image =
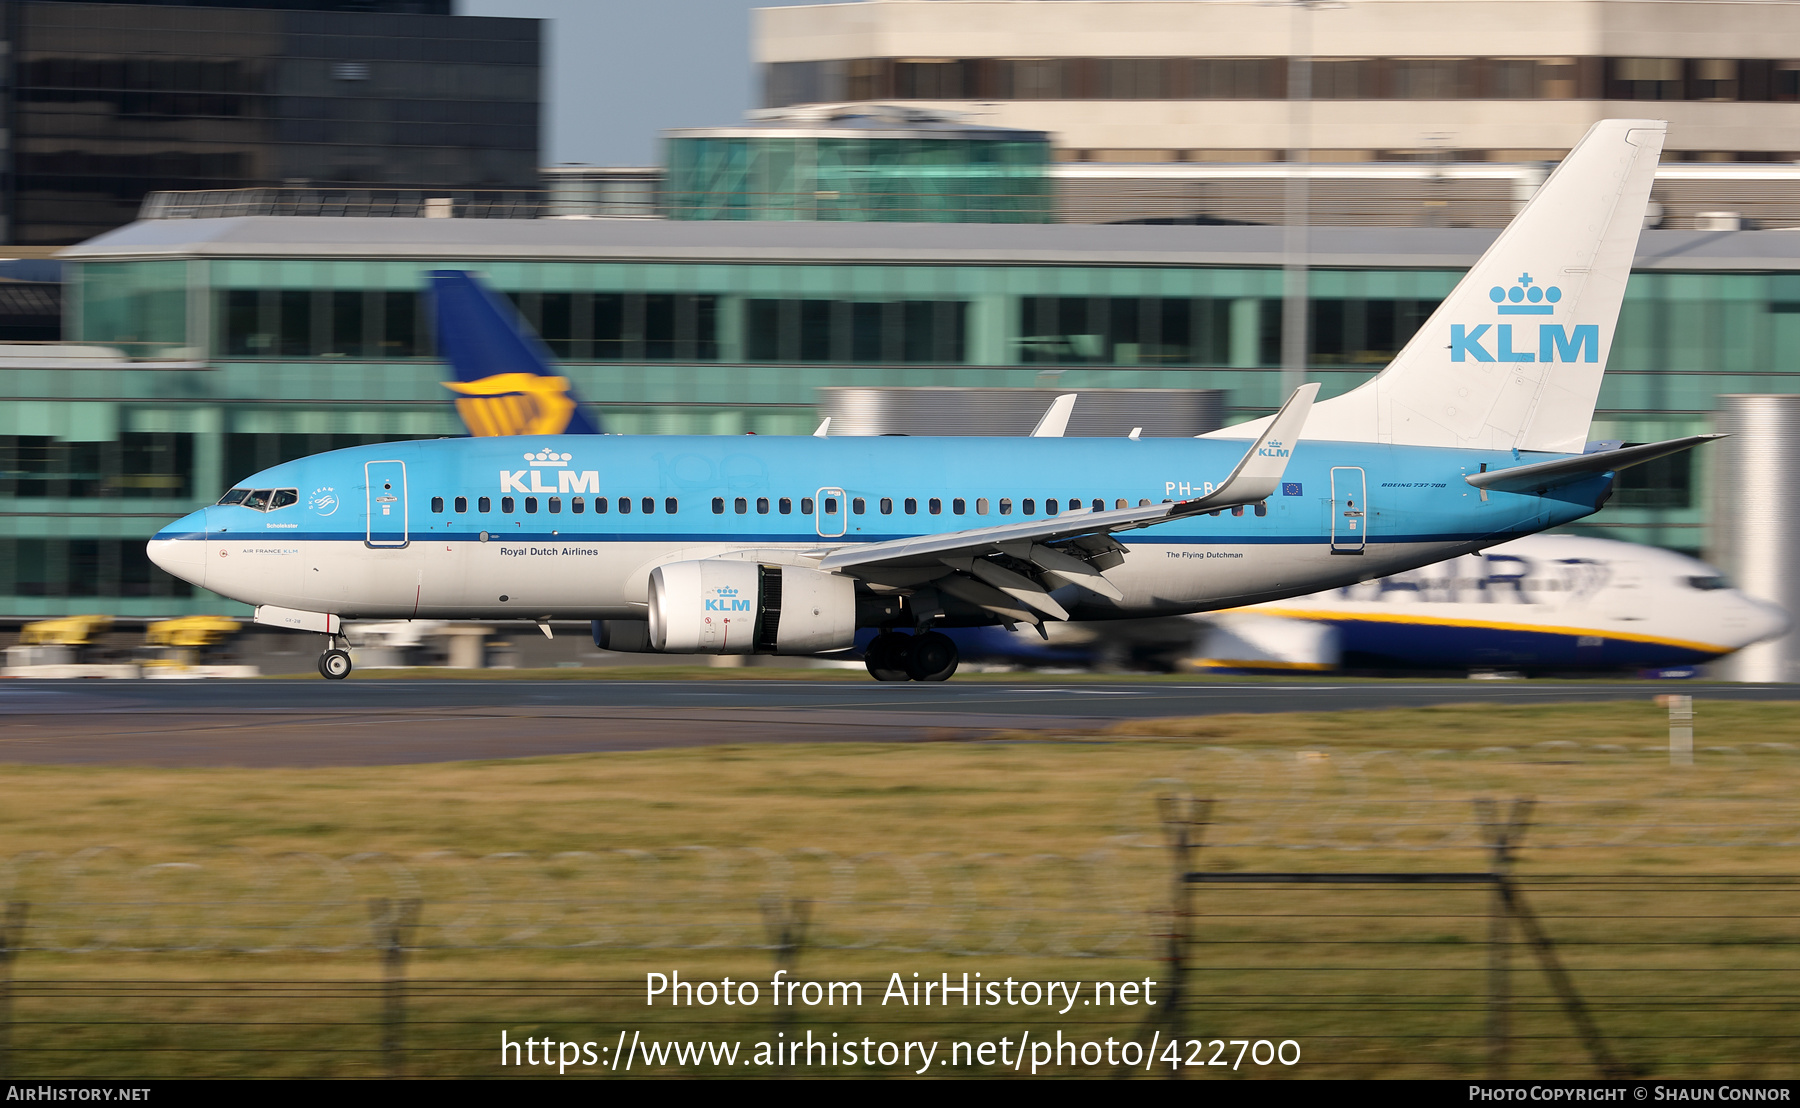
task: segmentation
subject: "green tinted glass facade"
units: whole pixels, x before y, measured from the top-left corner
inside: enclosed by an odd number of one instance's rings
[[[867,222],[1050,223],[1053,216],[1049,141],[990,138],[815,137],[761,136],[678,137],[667,139],[665,209],[671,219]]]
[[[345,258],[193,257],[71,263],[69,339],[128,352],[142,361],[54,359],[8,369],[6,403],[0,405],[0,509],[9,519],[0,559],[0,616],[39,616],[89,610],[145,616],[237,609],[152,571],[141,543],[165,522],[210,501],[239,478],[281,460],[356,443],[462,434],[431,347],[430,323],[418,293],[430,268],[477,268],[538,327],[609,432],[808,434],[816,425],[816,389],[828,386],[999,386],[1226,389],[1231,421],[1271,411],[1279,403],[1280,270],[1272,266],[624,261]],[[1630,281],[1593,436],[1639,442],[1708,430],[1718,393],[1800,391],[1800,272],[1639,272]],[[1460,277],[1453,268],[1316,270],[1312,276],[1313,377],[1330,397],[1366,381],[1400,348]],[[1704,550],[1705,450],[1632,472],[1591,532],[1689,550]]]

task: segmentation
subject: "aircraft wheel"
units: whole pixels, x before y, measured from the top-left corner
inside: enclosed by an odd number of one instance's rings
[[[333,680],[341,680],[348,676],[352,668],[351,657],[345,650],[333,649],[326,652],[320,657],[318,665],[319,671],[323,677]]]
[[[865,652],[865,664],[871,676],[878,681],[889,682],[906,681],[911,679],[908,660],[911,656],[913,641],[912,636],[902,633],[884,632],[873,639]]]
[[[955,644],[949,637],[938,632],[929,632],[914,637],[908,670],[913,680],[925,682],[940,682],[949,679],[956,671],[959,661],[959,653]]]

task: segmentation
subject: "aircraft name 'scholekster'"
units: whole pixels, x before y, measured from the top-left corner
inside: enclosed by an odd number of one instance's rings
[[[1276,415],[1191,440],[1020,438],[637,437],[541,434],[412,442],[347,449],[285,463],[243,480],[220,501],[165,528],[148,545],[155,564],[197,585],[257,606],[257,621],[326,633],[321,672],[341,678],[351,663],[336,641],[343,618],[451,618],[603,621],[609,647],[687,654],[813,654],[849,649],[858,626],[885,628],[865,653],[870,672],[880,680],[943,680],[956,669],[956,647],[932,628],[1193,613],[1291,597],[1417,567],[1585,517],[1605,504],[1618,470],[1692,447],[1709,436],[1583,453],[1664,133],[1662,121],[1598,122],[1389,366],[1363,387],[1315,405],[1316,384],[1297,389]]]

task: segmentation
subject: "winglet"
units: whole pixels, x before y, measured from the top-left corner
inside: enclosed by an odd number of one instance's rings
[[[826,415],[811,437],[824,438],[828,437],[828,432],[832,417]]]
[[[1030,437],[1063,437],[1078,394],[1073,392],[1057,396],[1031,433]]]
[[[1180,514],[1208,511],[1222,504],[1234,505],[1259,501],[1274,493],[1279,486],[1297,439],[1305,424],[1320,384],[1308,383],[1295,390],[1259,437],[1253,443],[1224,482],[1208,495],[1184,505]]]

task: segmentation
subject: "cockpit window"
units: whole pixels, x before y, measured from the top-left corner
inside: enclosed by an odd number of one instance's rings
[[[258,511],[272,511],[298,503],[298,490],[293,488],[259,490],[233,489],[226,493],[218,503],[222,505],[234,504]]]
[[[1700,591],[1713,591],[1727,589],[1731,586],[1724,576],[1689,576],[1686,581],[1690,586]]]

